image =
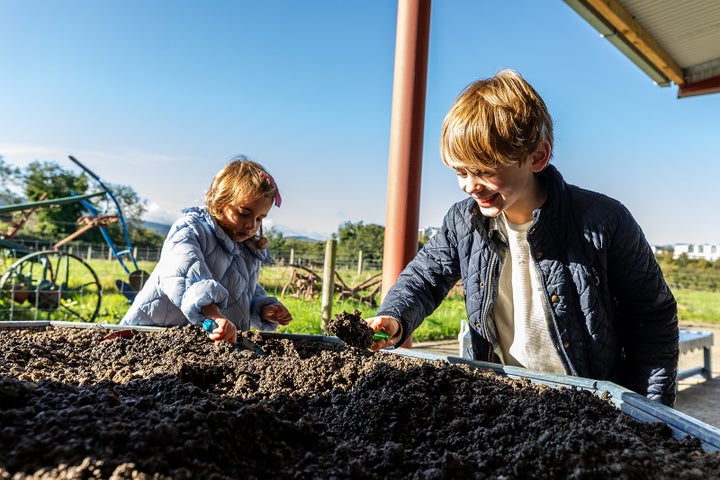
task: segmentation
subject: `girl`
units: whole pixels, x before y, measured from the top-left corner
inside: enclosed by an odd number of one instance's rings
[[[205,198],[206,208],[193,207],[182,210],[182,217],[173,224],[164,243],[159,262],[120,323],[130,325],[174,326],[189,323],[200,326],[205,318],[213,319],[218,326],[210,335],[211,340],[235,343],[238,330],[245,331],[252,327],[262,330],[274,330],[279,325],[287,325],[292,319],[290,312],[274,297],[268,296],[258,281],[261,263],[269,260],[267,249],[269,242],[262,234],[261,223],[273,205],[280,206],[281,197],[274,179],[261,165],[240,156],[235,158],[215,176]]]

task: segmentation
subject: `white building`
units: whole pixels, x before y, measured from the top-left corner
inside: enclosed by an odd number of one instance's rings
[[[682,254],[686,254],[689,259],[704,259],[710,261],[714,261],[720,258],[720,244],[712,244],[707,243],[703,244],[675,244],[674,247],[673,258],[676,259]]]
[[[427,226],[423,228],[419,228],[419,236],[425,236],[428,238],[430,238],[439,232],[439,227]]]

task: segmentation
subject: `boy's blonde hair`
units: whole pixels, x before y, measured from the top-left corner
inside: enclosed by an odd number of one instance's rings
[[[234,205],[264,197],[274,199],[275,205],[279,206],[280,198],[277,186],[272,176],[259,164],[241,155],[234,158],[215,175],[205,197],[205,203],[211,216],[218,220],[223,217],[225,207]],[[269,241],[263,234],[261,226],[255,241],[258,248],[267,248]]]
[[[552,119],[542,98],[518,72],[506,68],[497,73],[494,77],[474,82],[463,90],[444,119],[441,135],[440,149],[443,162],[453,169],[473,169],[494,171],[501,167],[523,163],[542,141],[549,143],[552,156],[553,136]]]

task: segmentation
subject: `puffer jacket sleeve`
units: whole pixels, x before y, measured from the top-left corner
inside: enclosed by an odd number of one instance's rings
[[[221,310],[227,307],[228,293],[225,287],[215,280],[206,262],[206,256],[213,255],[213,250],[221,247],[208,232],[200,231],[201,227],[196,224],[181,224],[168,236],[163,247],[164,258],[159,267],[158,275],[161,288],[166,294],[172,303],[178,306],[191,323],[197,325],[201,324],[204,319],[201,309],[206,305],[217,304]]]
[[[402,338],[396,344],[401,345],[421,323],[428,316],[439,306],[450,290],[460,278],[460,265],[456,237],[456,216],[460,216],[457,205],[446,214],[440,231],[430,239],[401,273],[396,283],[391,287],[375,315],[388,315],[400,320],[403,330]]]
[[[625,378],[623,383],[636,392],[646,392],[647,397],[672,406],[675,400],[677,367],[679,354],[677,307],[675,299],[664,279],[662,272],[640,227],[626,208],[621,206],[620,222],[608,250],[608,272],[612,293],[617,300],[620,333],[625,350],[624,366]]]

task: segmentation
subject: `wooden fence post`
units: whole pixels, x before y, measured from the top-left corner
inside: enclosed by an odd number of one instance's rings
[[[363,267],[363,251],[361,250],[360,249],[358,253],[358,257],[357,274],[360,275],[361,275]]]
[[[321,302],[322,310],[321,323],[322,331],[325,332],[332,315],[332,308],[334,289],[335,260],[336,248],[336,239],[328,239],[326,243],[322,289],[322,297]]]

